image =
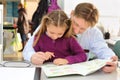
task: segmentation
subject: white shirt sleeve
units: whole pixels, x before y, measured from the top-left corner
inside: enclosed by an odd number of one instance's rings
[[[33,43],[35,34],[37,33],[40,28],[40,24],[33,34],[34,35],[30,38],[29,39],[25,46],[24,50],[23,51],[23,56],[24,60],[31,61],[31,58],[34,53],[35,55],[35,51],[33,47]]]
[[[95,35],[91,38],[90,42],[91,48],[90,48],[92,52],[96,54],[98,58],[103,59],[109,59],[116,54],[112,51],[113,50],[109,48],[104,38],[103,39],[103,34],[99,31],[101,30],[96,29],[96,31],[93,31],[95,32],[90,35]]]
[[[28,42],[27,42],[23,51],[23,56],[24,60],[31,61],[31,59],[32,55],[36,52],[35,51],[33,47],[33,44],[34,36],[30,37],[32,38],[29,38]]]
[[[108,46],[103,37],[103,35],[100,31],[99,29],[95,28],[91,28],[89,29],[84,33],[80,36],[82,37],[77,39],[80,39],[78,40],[81,46],[85,49],[91,50],[89,51],[93,53],[99,58],[102,59],[109,59],[116,54],[108,47]]]

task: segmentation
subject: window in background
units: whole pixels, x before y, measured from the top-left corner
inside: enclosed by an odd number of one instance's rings
[[[16,2],[7,1],[6,5],[7,3],[6,7],[7,11],[7,16],[10,17],[17,17],[18,15],[17,11],[18,11],[17,7],[19,3],[19,2],[16,1]]]

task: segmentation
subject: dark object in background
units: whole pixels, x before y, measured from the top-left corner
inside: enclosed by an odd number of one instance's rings
[[[48,0],[40,0],[40,1],[37,8],[32,17],[32,29],[33,33],[35,30],[39,25],[44,14],[45,15],[47,13],[48,7]]]
[[[110,39],[110,33],[109,32],[105,32],[104,37],[104,39]]]

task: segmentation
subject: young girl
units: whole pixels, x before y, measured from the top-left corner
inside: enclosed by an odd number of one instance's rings
[[[54,11],[43,17],[40,30],[39,29],[35,36],[33,45],[34,49],[37,53],[32,55],[32,56],[31,60],[33,64],[43,64],[45,62],[52,62],[57,65],[70,64],[75,63],[82,62],[86,61],[87,58],[85,53],[84,51],[77,42],[75,38],[73,37],[72,32],[72,27],[70,25],[70,20],[68,20],[68,18],[64,12],[60,10],[55,10],[57,11]],[[37,56],[39,56],[41,57],[39,61],[40,61],[39,63],[37,62],[36,61]]]

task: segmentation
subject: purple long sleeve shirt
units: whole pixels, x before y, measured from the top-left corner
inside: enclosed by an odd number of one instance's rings
[[[64,58],[68,60],[69,64],[78,63],[78,62],[82,62],[86,61],[87,57],[84,51],[80,46],[75,38],[72,37],[68,38],[59,38],[55,40],[53,40],[45,34],[43,34],[38,41],[38,42],[34,47],[35,51],[38,52],[38,51],[45,52],[47,51],[52,52],[54,53],[55,57],[54,57],[49,60],[48,61],[52,62],[54,59],[59,58]]]

